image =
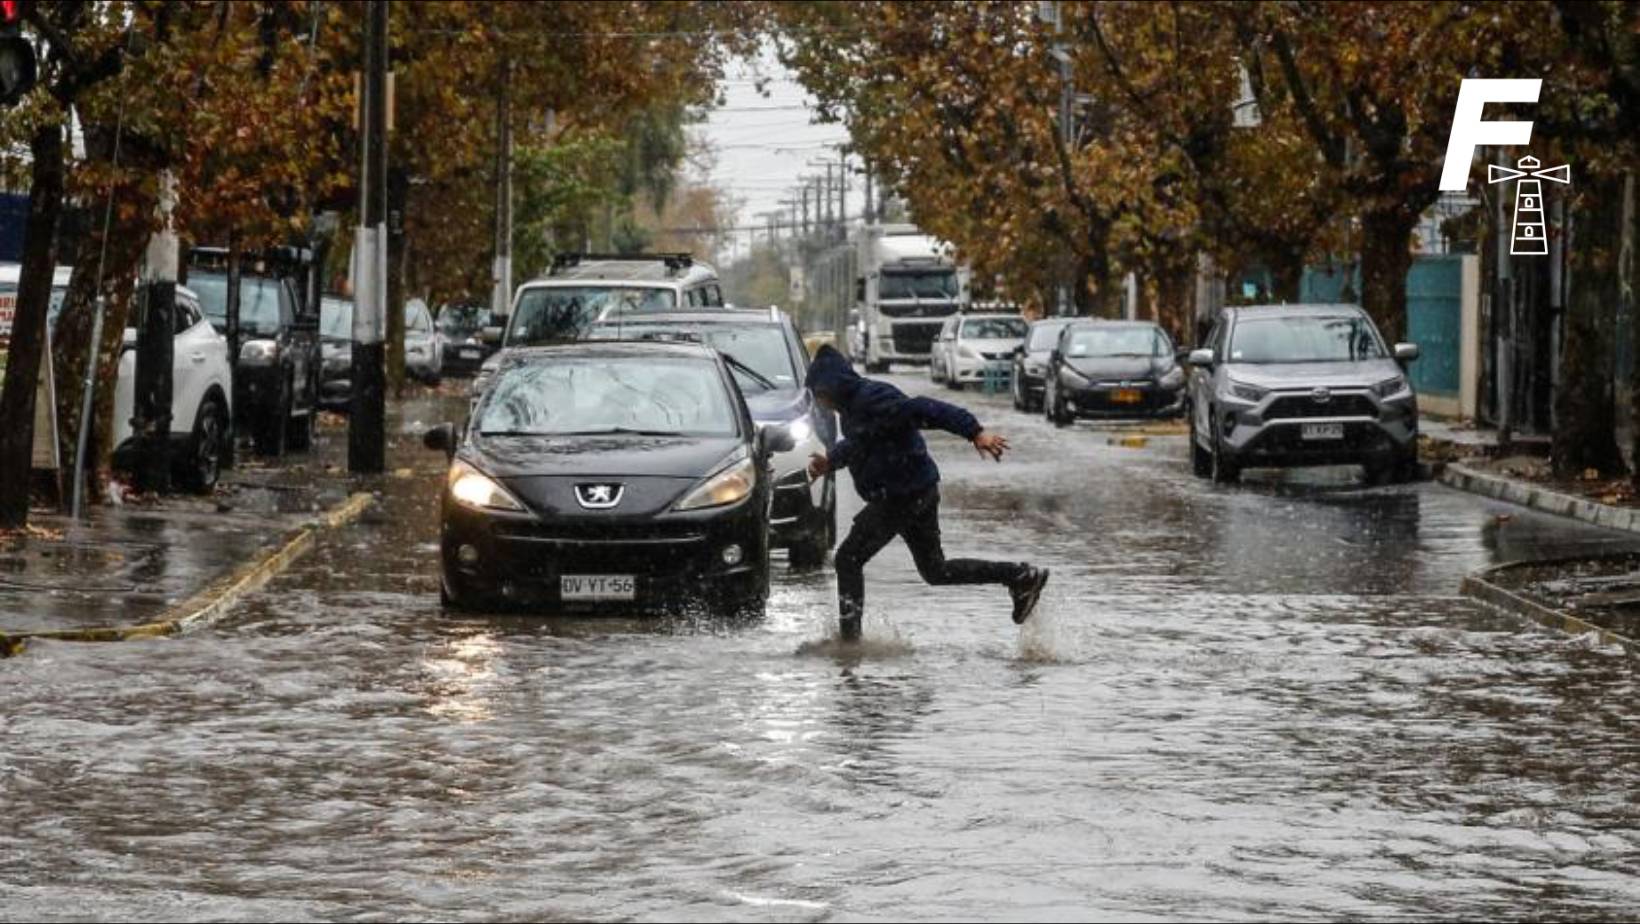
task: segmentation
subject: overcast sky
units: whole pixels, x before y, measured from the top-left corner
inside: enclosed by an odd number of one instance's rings
[[[736,226],[760,226],[765,222],[758,214],[784,208],[780,200],[796,197],[803,176],[823,174],[825,168],[809,162],[836,157],[836,151],[826,145],[846,142],[848,135],[843,126],[811,124],[812,98],[774,58],[765,56],[755,68],[750,62],[731,67],[722,85],[723,106],[710,112],[705,123],[694,130],[715,150],[716,163],[711,175],[714,182],[742,202]],[[857,216],[864,203],[858,175],[850,178],[849,213]],[[745,253],[751,231],[734,235],[736,252]],[[756,84],[759,71],[769,79],[761,94]],[[727,263],[734,255],[726,253],[720,257]]]

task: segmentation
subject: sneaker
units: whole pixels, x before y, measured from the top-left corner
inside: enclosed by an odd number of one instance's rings
[[[1026,566],[1024,572],[1011,588],[1013,603],[1013,621],[1017,624],[1024,624],[1032,614],[1039,600],[1043,588],[1049,577],[1049,569]]]
[[[857,642],[861,640],[862,634],[862,619],[858,616],[841,618],[839,622],[839,639],[845,642]]]

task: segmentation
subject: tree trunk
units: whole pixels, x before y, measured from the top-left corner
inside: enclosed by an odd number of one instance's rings
[[[1300,299],[1302,278],[1305,266],[1304,250],[1273,250],[1268,254],[1269,266],[1274,289],[1271,295],[1273,301],[1284,303],[1297,303]]]
[[[1586,205],[1576,216],[1580,239],[1587,239],[1588,245],[1578,248],[1564,320],[1560,383],[1554,394],[1554,427],[1551,455],[1555,473],[1562,477],[1574,477],[1594,468],[1603,478],[1627,473],[1616,438],[1614,339],[1617,303],[1622,288],[1619,240],[1625,210],[1623,177],[1592,179],[1600,188],[1585,198]]]
[[[0,486],[0,529],[26,527],[29,508],[36,397],[54,269],[57,222],[62,208],[64,185],[63,128],[54,123],[39,127],[31,138],[31,188],[17,298],[3,382],[0,388]]]
[[[1417,214],[1408,215],[1403,209],[1395,208],[1384,211],[1368,211],[1361,215],[1362,234],[1361,259],[1362,286],[1361,303],[1386,339],[1395,342],[1407,339],[1406,314],[1406,283],[1412,261],[1411,246],[1412,233],[1417,223]]]

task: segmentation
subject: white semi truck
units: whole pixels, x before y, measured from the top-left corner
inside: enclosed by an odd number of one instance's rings
[[[866,224],[857,227],[855,245],[856,284],[855,301],[859,314],[856,352],[855,361],[863,360],[869,373],[885,371],[890,362],[928,363],[933,342],[946,317],[966,309],[971,300],[969,270],[951,261],[947,246],[910,224]]]

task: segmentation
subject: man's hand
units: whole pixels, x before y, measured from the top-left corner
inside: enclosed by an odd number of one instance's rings
[[[824,476],[830,471],[829,458],[823,453],[812,453],[807,468],[808,475],[811,481]]]
[[[988,455],[995,461],[1000,462],[1004,452],[1010,449],[1008,441],[1003,437],[999,435],[988,433],[982,431],[971,442],[982,457]]]

